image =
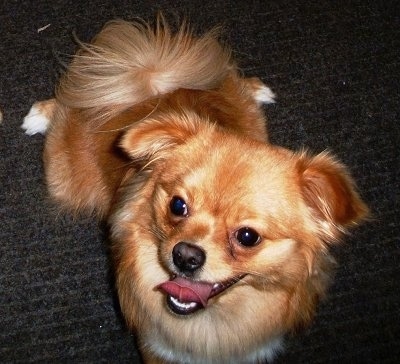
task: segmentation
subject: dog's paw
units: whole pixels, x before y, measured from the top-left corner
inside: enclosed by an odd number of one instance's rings
[[[25,133],[29,135],[33,135],[38,133],[45,134],[47,130],[50,120],[54,106],[54,100],[48,100],[34,103],[28,113],[25,117],[21,126]]]
[[[258,103],[263,104],[268,104],[275,103],[275,97],[276,97],[272,90],[268,87],[266,85],[262,84],[262,85],[255,89],[253,95],[254,98]]]
[[[31,108],[28,113],[25,117],[21,126],[27,135],[33,135],[38,133],[45,134],[49,124],[49,119],[42,112],[40,107],[35,102]]]
[[[246,79],[246,84],[247,88],[250,92],[254,100],[259,104],[268,104],[275,103],[275,97],[276,97],[272,90],[262,82],[259,78],[255,77],[251,78]]]

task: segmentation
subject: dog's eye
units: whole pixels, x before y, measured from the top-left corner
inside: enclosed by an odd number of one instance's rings
[[[177,216],[187,216],[188,214],[188,208],[186,203],[181,197],[175,196],[174,196],[171,201],[170,204],[170,210],[172,213],[173,214]]]
[[[242,245],[246,247],[252,247],[256,245],[260,242],[261,238],[259,234],[253,229],[248,227],[244,227],[236,231],[235,236],[238,242]]]

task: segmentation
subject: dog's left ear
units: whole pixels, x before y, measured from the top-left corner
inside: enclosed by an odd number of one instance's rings
[[[320,225],[320,232],[323,233],[328,240],[336,239],[340,233],[345,231],[349,227],[358,223],[368,215],[368,209],[358,194],[354,183],[345,166],[340,163],[334,158],[327,153],[322,153],[317,156],[311,157],[304,153],[300,155],[298,165],[300,176],[300,185],[304,200],[311,209],[313,215]]]
[[[120,144],[122,148],[133,160],[140,161],[146,161],[157,157],[166,155],[173,148],[184,143],[193,136],[199,134],[201,130],[207,128],[207,124],[202,121],[198,115],[185,113],[162,113],[153,118],[146,119],[133,125],[125,134],[122,138]]]

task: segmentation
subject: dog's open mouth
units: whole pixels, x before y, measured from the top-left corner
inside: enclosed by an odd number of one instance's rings
[[[222,282],[214,283],[195,281],[181,277],[176,277],[157,286],[157,288],[167,294],[167,303],[170,309],[175,313],[181,315],[186,315],[191,314],[201,309],[206,307],[209,299],[221,293],[242,279],[246,275],[241,275]]]

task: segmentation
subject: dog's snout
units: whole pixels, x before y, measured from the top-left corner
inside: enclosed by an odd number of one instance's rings
[[[181,272],[186,273],[192,273],[196,270],[200,268],[204,265],[206,259],[206,255],[203,249],[195,245],[189,243],[183,242],[178,242],[174,247],[172,253],[173,261],[175,265]]]

